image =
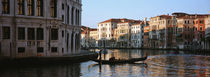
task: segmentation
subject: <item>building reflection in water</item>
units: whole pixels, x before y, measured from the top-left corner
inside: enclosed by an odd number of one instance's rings
[[[81,68],[80,69],[80,64],[72,64],[70,65],[60,65],[56,66],[56,65],[49,66],[45,66],[37,67],[39,66],[33,67],[35,66],[31,67],[22,67],[8,68],[0,69],[0,77],[78,77],[80,76],[80,72]]]
[[[209,57],[194,56],[184,55],[180,56],[174,55],[161,55],[163,56],[159,56],[153,57],[148,60],[147,61],[148,67],[148,71],[150,72],[149,76],[157,76],[164,77],[168,76],[172,77],[176,76],[181,77],[209,77],[210,73],[210,65],[209,61],[210,61]],[[208,57],[208,61],[207,59]]]
[[[145,54],[144,53],[142,50],[125,50],[127,49],[122,50],[118,50],[114,49],[116,50],[108,50],[108,53],[106,54],[102,54],[102,59],[109,60],[109,58],[114,57],[117,59],[124,59],[137,58],[144,57]]]

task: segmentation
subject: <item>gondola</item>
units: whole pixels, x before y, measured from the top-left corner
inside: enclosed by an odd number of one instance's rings
[[[143,61],[147,59],[147,57],[142,57],[144,58],[134,58],[126,60],[122,59],[108,60],[101,60],[101,61],[98,59],[93,59],[93,61],[100,63],[101,62],[103,64],[119,64],[130,63],[134,63],[138,61]]]

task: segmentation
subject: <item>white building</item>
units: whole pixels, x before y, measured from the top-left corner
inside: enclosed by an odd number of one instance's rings
[[[131,47],[138,48],[143,47],[143,41],[144,29],[144,25],[141,21],[141,23],[135,24],[134,23],[131,27]]]
[[[103,47],[105,43],[108,48],[110,46],[110,44],[109,40],[113,39],[114,35],[113,37],[114,33],[114,29],[117,27],[117,23],[120,22],[120,19],[110,19],[99,23],[98,26],[97,30],[98,28],[98,46]]]
[[[80,52],[80,43],[81,23],[81,13],[82,7],[81,0],[0,0],[0,6],[1,4],[0,13],[0,56],[15,57],[48,56],[62,56],[62,55],[78,53]]]

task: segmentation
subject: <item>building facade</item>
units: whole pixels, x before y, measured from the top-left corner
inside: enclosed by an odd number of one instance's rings
[[[143,48],[150,48],[150,42],[149,35],[150,27],[151,26],[148,25],[144,26],[144,30],[143,41]]]
[[[90,28],[83,26],[81,28],[82,33],[81,31],[81,39],[80,43],[82,48],[86,48],[89,47],[89,36],[90,34],[89,29]]]
[[[176,30],[175,28],[176,22],[174,18],[174,17],[167,15],[161,15],[159,16],[158,16],[150,18],[150,33],[149,31],[150,44],[152,48],[170,48],[174,47],[173,44],[174,30]]]
[[[131,42],[135,41],[133,40],[135,39],[131,40],[131,26],[135,24],[140,24],[135,26],[139,26],[138,27],[132,29],[136,31],[134,32],[139,32],[139,33],[135,35],[139,37],[142,35],[143,32],[140,32],[143,28],[141,27],[139,27],[143,25],[139,23],[142,21],[128,19],[122,18],[124,19],[110,19],[102,22],[98,24],[98,46],[100,47],[104,47],[104,45],[107,47],[131,47]],[[138,48],[139,47],[141,47],[142,42],[139,41],[142,41],[138,39],[141,39],[136,37],[136,44],[138,40],[139,44]],[[140,34],[141,34],[141,35],[137,35]]]
[[[117,23],[121,21],[121,19],[110,19],[99,23],[98,26],[97,30],[98,28],[98,46],[100,47],[104,47],[104,45],[108,47],[112,47],[113,45],[113,41],[110,40],[114,40],[114,30],[116,29],[117,25]]]
[[[116,46],[119,47],[130,47],[131,42],[130,44],[131,40],[130,39],[131,35],[131,31],[130,28],[132,24],[128,22],[122,22],[117,24],[116,32],[115,36],[116,34],[115,40],[116,38]]]
[[[207,18],[205,18],[205,47],[203,48],[210,50],[210,16],[209,14]]]
[[[90,47],[98,47],[98,33],[97,29],[90,29],[90,36],[89,34],[90,42]]]
[[[138,24],[133,24],[131,27],[131,47],[138,48],[144,47],[143,46],[143,42],[144,28],[144,24],[145,23],[141,22]]]
[[[162,15],[150,18],[150,30],[149,35],[150,47],[153,48],[169,48],[186,49],[204,49],[205,37],[205,18],[208,16],[204,14],[194,14],[178,13],[174,13],[171,15]]]
[[[62,56],[68,54],[80,53],[80,43],[81,23],[81,13],[82,7],[81,0],[0,0],[0,6],[1,4],[0,13],[0,54],[1,56],[12,57],[22,57],[43,56]]]
[[[173,14],[176,18],[177,22],[177,26],[176,41],[177,48],[182,49],[203,49],[204,47],[205,30],[205,22],[204,18],[208,15],[194,14],[178,13],[173,13]]]

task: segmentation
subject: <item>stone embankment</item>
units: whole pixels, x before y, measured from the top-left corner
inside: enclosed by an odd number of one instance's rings
[[[36,57],[32,57],[16,58],[4,57],[0,57],[0,65],[33,65],[48,64],[64,64],[69,63],[69,64],[82,62],[97,58],[98,56],[98,54],[94,52],[85,51],[85,53],[83,49],[83,52],[82,53],[72,54],[61,56],[48,56]]]

